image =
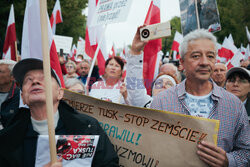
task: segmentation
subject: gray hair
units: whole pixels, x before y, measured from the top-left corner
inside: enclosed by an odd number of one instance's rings
[[[8,65],[9,70],[10,70],[12,76],[12,71],[14,67],[17,62],[12,60],[5,59],[1,59],[0,62],[0,64],[4,64]]]
[[[79,79],[75,78],[68,78],[66,79],[65,80],[65,86],[67,89],[77,84],[80,84],[83,88],[84,91],[85,87],[84,85]]]
[[[188,43],[192,41],[194,41],[200,39],[206,39],[211,40],[214,44],[216,51],[217,54],[217,48],[216,43],[217,45],[217,40],[215,36],[210,32],[206,31],[208,30],[202,29],[198,29],[196,30],[195,30],[191,32],[185,36],[184,35],[183,41],[180,46],[180,54],[182,59],[184,59],[184,57],[187,51],[188,47]]]
[[[75,70],[76,68],[76,63],[70,60],[65,64],[66,66],[71,64],[71,66],[72,64]]]

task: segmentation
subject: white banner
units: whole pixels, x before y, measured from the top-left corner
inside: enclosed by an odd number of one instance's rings
[[[73,39],[72,37],[62,36],[58,35],[54,35],[54,39],[57,51],[58,52],[60,52],[60,49],[63,49],[63,53],[70,54],[71,52],[72,43]]]
[[[127,16],[129,12],[132,1],[133,0],[99,0],[97,6],[95,14],[90,25],[90,27],[100,25],[114,23],[126,21]]]

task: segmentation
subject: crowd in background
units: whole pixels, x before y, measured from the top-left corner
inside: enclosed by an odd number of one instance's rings
[[[146,88],[144,84],[143,71],[143,48],[146,43],[139,40],[139,33],[137,31],[129,53],[126,56],[126,60],[118,56],[107,58],[105,65],[105,73],[101,77],[99,74],[98,62],[93,62],[95,63],[89,82],[87,77],[92,63],[91,60],[85,60],[82,55],[78,55],[73,61],[70,57],[59,56],[64,81],[66,89],[82,94],[85,94],[100,99],[116,103],[131,105],[131,106],[144,107],[166,110],[174,109],[179,110],[183,107],[176,108],[167,104],[165,108],[161,108],[166,103],[175,98],[175,93],[179,93],[181,87],[190,84],[196,85],[199,82],[208,84],[206,88],[217,89],[231,98],[238,98],[241,102],[236,101],[237,105],[243,103],[246,108],[241,110],[248,113],[248,120],[250,120],[250,101],[249,99],[250,85],[249,59],[241,62],[241,67],[234,67],[228,70],[226,65],[222,63],[216,63],[211,69],[211,78],[209,71],[208,80],[202,79],[198,80],[193,72],[198,69],[187,68],[188,66],[187,61],[194,59],[194,61],[205,54],[190,53],[191,57],[187,57],[190,51],[185,49],[185,53],[181,58],[180,63],[166,62],[161,62],[159,69],[159,74],[150,82],[151,94],[147,94]],[[9,60],[0,60],[0,92],[1,114],[1,129],[8,126],[8,122],[17,109],[21,105],[25,106],[20,99],[20,87],[24,86],[16,84],[12,71],[13,67],[15,66],[16,62]],[[209,62],[204,62],[216,58],[216,52],[205,53],[209,60],[200,60],[199,65],[198,72],[205,75],[210,69],[205,69],[206,66],[210,67]],[[198,99],[192,94],[192,90],[187,90],[183,103],[190,104],[195,104]],[[196,47],[195,42],[201,40],[197,45],[201,48],[206,47],[203,40],[209,40],[205,37],[197,39],[193,43],[189,43],[192,39],[189,40],[187,46],[191,46]],[[206,109],[213,111],[213,106],[216,105],[213,99],[209,99],[207,96],[201,96],[207,103]],[[196,113],[196,108],[190,105],[189,107],[191,115],[204,117],[208,117],[207,113]],[[176,91],[166,97],[165,95],[169,93],[175,89]],[[126,66],[126,76],[122,75]],[[200,147],[210,147],[203,143]],[[214,96],[221,96],[211,91]],[[208,92],[209,97],[213,95]],[[162,101],[165,97],[167,101]],[[201,109],[200,105],[197,109]],[[170,91],[165,91],[170,88]]]

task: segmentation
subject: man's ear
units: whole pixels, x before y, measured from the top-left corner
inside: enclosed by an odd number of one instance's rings
[[[59,101],[63,98],[64,94],[64,89],[63,88],[59,88],[59,90],[57,91],[59,91],[57,100]]]

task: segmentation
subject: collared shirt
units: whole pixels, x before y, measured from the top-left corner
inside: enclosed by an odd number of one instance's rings
[[[227,157],[229,162],[229,166],[244,166],[244,167],[249,165],[250,157],[250,129],[246,110],[242,102],[235,96],[228,92],[222,88],[217,86],[212,80],[213,88],[211,97],[213,101],[213,107],[210,113],[208,118],[213,119],[220,120],[220,126],[218,134],[218,146],[224,149],[227,153]],[[185,84],[186,80],[177,85],[162,92],[152,100],[151,108],[160,110],[171,111],[183,114],[190,115],[190,111],[185,103],[186,92],[185,88]]]

